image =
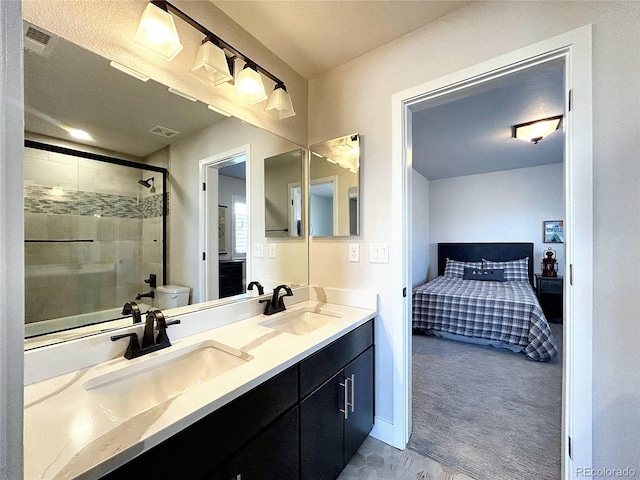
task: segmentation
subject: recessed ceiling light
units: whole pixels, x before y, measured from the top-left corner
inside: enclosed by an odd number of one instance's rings
[[[77,139],[84,140],[93,140],[93,139],[89,133],[83,130],[82,130],[69,127],[64,129],[73,137]]]
[[[209,109],[217,113],[226,117],[231,117],[231,114],[228,113],[212,105],[209,104],[207,105]]]
[[[196,102],[197,100],[196,98],[183,92],[172,87],[169,87],[168,90],[170,92],[181,97],[193,102]]]

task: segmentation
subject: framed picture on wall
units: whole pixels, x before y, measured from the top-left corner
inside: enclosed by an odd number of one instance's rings
[[[559,220],[555,221],[543,221],[543,243],[564,243],[564,229],[563,220]]]
[[[219,254],[226,254],[226,226],[227,206],[219,206],[218,222],[219,224],[219,236],[218,240],[219,244]]]

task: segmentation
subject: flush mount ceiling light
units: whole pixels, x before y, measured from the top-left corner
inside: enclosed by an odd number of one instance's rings
[[[234,94],[244,101],[252,105],[268,99],[262,79],[255,66],[248,61],[243,69],[243,70],[238,73],[234,87]]]
[[[110,66],[137,79],[146,82],[151,78],[143,74],[121,64],[114,61],[110,61]]]
[[[233,79],[230,69],[226,54],[219,46],[214,45],[211,39],[207,37],[198,49],[195,62],[190,72],[195,76],[216,86],[229,81]]]
[[[68,132],[72,137],[81,140],[94,140],[89,133],[83,130],[70,127],[66,126],[61,127]]]
[[[136,33],[133,40],[138,45],[168,61],[170,61],[184,48],[180,42],[172,16],[167,10],[165,2],[151,2],[145,7]]]
[[[285,86],[281,84],[282,85],[276,85],[268,100],[265,111],[273,110],[278,119],[284,119],[295,115],[291,99],[289,94],[286,90]]]
[[[145,8],[133,41],[170,62],[183,48],[179,40],[172,15],[176,16],[206,36],[198,49],[194,64],[190,72],[195,76],[216,86],[233,80],[233,68],[236,58],[245,61],[245,68],[237,74],[234,86],[234,93],[240,98],[252,105],[267,100],[262,75],[274,81],[275,87],[265,111],[276,111],[279,120],[295,115],[290,97],[283,82],[268,71],[246,56],[170,3],[164,0],[152,0]]]
[[[518,125],[512,126],[512,137],[536,144],[543,138],[549,135],[559,128],[563,116],[559,115]]]

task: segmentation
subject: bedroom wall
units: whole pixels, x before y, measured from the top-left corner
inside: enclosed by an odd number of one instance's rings
[[[428,213],[430,209],[430,183],[428,179],[415,170],[412,171],[412,199],[413,199],[411,219],[412,219],[412,257],[411,261],[412,271],[412,288],[425,282],[427,278],[427,272],[431,257],[429,248],[430,228],[430,221],[428,221]]]
[[[368,243],[389,243],[390,257],[399,249],[388,226],[392,197],[389,185],[392,169],[392,118],[391,97],[395,93],[588,24],[593,24],[593,183],[594,205],[594,263],[592,267],[594,273],[593,314],[593,460],[596,467],[630,467],[640,471],[640,369],[640,323],[637,318],[640,307],[640,243],[640,189],[640,49],[640,3],[636,2],[473,2],[449,15],[310,81],[309,88],[309,144],[357,130],[366,140],[362,146],[362,198],[361,253]],[[394,280],[392,265],[370,264],[364,254],[359,263],[348,263],[348,244],[354,238],[336,241],[310,239],[310,280],[312,284],[372,290],[379,292],[379,314],[376,325],[376,386],[376,414],[392,424],[394,370],[392,344],[397,325],[404,320],[396,316],[393,306],[402,286]]]
[[[559,275],[564,275],[564,244],[546,244],[542,242],[542,221],[547,220],[559,220],[564,218],[563,173],[563,163],[438,180],[432,180],[429,184],[429,246],[430,250],[429,279],[437,277],[437,242],[534,242],[534,273],[540,273],[540,262],[547,248],[551,247],[556,251],[559,264]]]

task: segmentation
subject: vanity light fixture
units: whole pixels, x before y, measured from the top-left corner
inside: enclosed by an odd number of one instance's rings
[[[144,10],[134,39],[135,43],[160,56],[170,62],[183,48],[178,37],[172,15],[176,16],[203,34],[205,38],[199,47],[191,73],[195,76],[214,85],[233,81],[235,59],[245,61],[245,68],[237,74],[234,86],[234,93],[240,98],[252,105],[270,99],[264,111],[274,111],[279,119],[287,118],[296,115],[290,97],[283,82],[268,71],[230,45],[166,0],[151,0]],[[276,85],[270,98],[266,95],[262,76],[269,78]]]
[[[536,144],[543,138],[549,135],[559,128],[563,116],[561,115],[543,119],[512,126],[512,137]]]
[[[114,61],[110,61],[110,66],[141,81],[146,82],[151,78],[143,74],[121,64]]]
[[[195,76],[215,86],[229,81],[233,79],[230,69],[230,63],[222,49],[213,43],[215,40],[207,36],[198,49],[195,62],[190,72]]]
[[[290,96],[283,84],[277,84],[270,96],[266,106],[265,111],[273,110],[277,115],[277,119],[284,119],[295,115],[295,113]]]
[[[133,40],[138,45],[168,61],[170,61],[184,48],[180,42],[173,18],[166,7],[166,2],[158,2],[152,1],[145,7],[136,33]]]
[[[252,105],[268,99],[262,79],[255,66],[249,62],[246,62],[245,67],[238,74],[234,86],[234,94],[244,101]]]

